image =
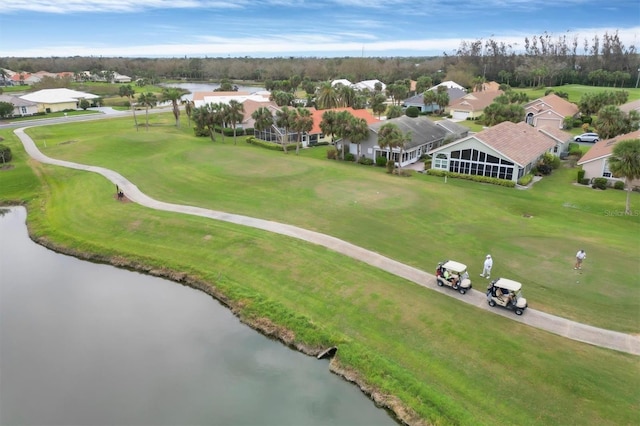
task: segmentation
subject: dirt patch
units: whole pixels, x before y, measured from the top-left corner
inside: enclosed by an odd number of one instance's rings
[[[132,201],[126,197],[127,196],[122,193],[121,195],[117,193],[113,195],[114,200],[119,201],[117,202],[128,203]]]
[[[78,142],[79,141],[73,140],[68,140],[70,141],[65,141],[60,143],[59,145],[63,145],[70,144]]]
[[[14,165],[9,164],[5,164],[1,166],[0,165],[0,170],[10,170],[14,168]]]

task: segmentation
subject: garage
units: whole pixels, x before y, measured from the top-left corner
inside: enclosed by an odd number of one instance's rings
[[[469,116],[470,118],[470,111],[456,110],[455,109],[452,113],[452,119],[457,120],[466,120]]]
[[[544,118],[538,117],[535,123],[535,127],[540,127],[557,128],[557,129],[561,128],[562,121],[557,118]]]

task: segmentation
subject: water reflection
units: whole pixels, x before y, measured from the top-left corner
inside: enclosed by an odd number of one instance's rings
[[[0,221],[0,425],[391,425],[396,424],[385,411],[377,408],[357,388],[328,372],[327,362],[302,355],[266,338],[238,321],[230,312],[205,294],[162,279],[83,261],[55,253],[32,242],[28,237],[25,223],[26,213],[23,208],[12,208]]]

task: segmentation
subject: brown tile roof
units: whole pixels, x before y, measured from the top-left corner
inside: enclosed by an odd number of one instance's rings
[[[640,139],[640,130],[638,130],[633,132],[617,136],[613,138],[599,141],[583,156],[577,164],[579,165],[605,157],[610,156],[612,153],[614,146],[620,141],[632,139]]]
[[[504,122],[484,130],[472,136],[481,141],[498,152],[514,161],[520,166],[524,166],[535,160],[546,151],[554,147],[556,142],[543,135],[533,127],[523,122],[516,123],[508,122]]]
[[[560,97],[553,93],[529,102],[524,107],[526,111],[530,111],[536,114],[546,111],[551,110],[563,117],[572,116],[576,115],[579,111],[578,106]]]
[[[357,118],[361,118],[365,119],[368,125],[381,121],[371,114],[368,110],[364,109],[354,109],[350,107],[345,107],[343,108],[335,108],[330,110],[337,112],[347,111]],[[312,115],[314,124],[310,134],[322,133],[320,126],[324,112],[329,111],[329,109],[322,110],[318,110],[310,108]]]
[[[491,82],[486,82],[482,84],[482,90],[480,91],[496,91],[500,90],[500,84],[494,81],[489,81]],[[473,92],[477,92],[479,91],[474,88]]]
[[[267,107],[273,111],[279,108],[276,103],[272,101],[266,102],[260,102],[250,99],[248,99],[243,102],[244,114],[243,122],[247,122],[251,117],[251,116],[258,108],[263,107]]]
[[[496,97],[504,93],[503,91],[499,90],[495,91],[487,91],[471,93],[453,101],[449,104],[449,108],[458,110],[475,111],[484,110],[484,108],[491,104]]]
[[[552,138],[559,142],[563,143],[572,140],[572,135],[569,133],[557,128],[553,126],[544,126],[540,127],[536,127],[537,130],[543,134]]]

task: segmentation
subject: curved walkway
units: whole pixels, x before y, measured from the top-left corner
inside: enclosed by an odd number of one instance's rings
[[[459,300],[514,320],[564,337],[598,346],[636,355],[640,355],[640,337],[619,332],[599,328],[580,323],[532,309],[527,309],[524,315],[517,316],[509,310],[489,307],[484,293],[474,290],[462,295],[450,289],[437,286],[434,275],[331,236],[276,222],[196,207],[168,203],[156,200],[144,194],[132,183],[116,172],[105,168],[85,165],[51,158],[40,152],[31,138],[24,133],[25,126],[14,131],[22,143],[27,153],[34,159],[44,163],[97,173],[105,177],[120,188],[131,201],[150,208],[204,217],[256,228],[292,237],[325,247],[433,290],[446,294]]]

